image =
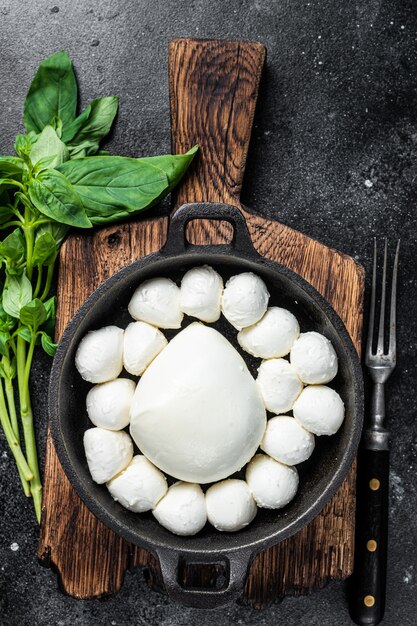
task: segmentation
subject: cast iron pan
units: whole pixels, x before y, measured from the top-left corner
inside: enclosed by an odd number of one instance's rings
[[[241,212],[236,207],[221,203],[189,203],[181,207],[171,219],[166,243],[160,251],[131,264],[106,281],[90,296],[70,322],[62,338],[53,364],[49,393],[49,407],[52,432],[60,461],[69,479],[80,497],[99,519],[127,540],[147,549],[159,559],[166,590],[174,600],[190,606],[210,608],[227,602],[241,593],[248,565],[255,554],[297,532],[317,515],[339,487],[351,465],[358,445],[362,424],[362,383],[360,366],[356,351],[342,322],[335,312],[310,284],[290,270],[260,256],[254,248]],[[339,372],[332,384],[342,396],[346,407],[345,421],[336,436],[317,438],[316,448],[310,460],[299,466],[300,484],[296,497],[287,507],[278,511],[259,510],[256,518],[247,528],[235,533],[220,533],[208,524],[196,537],[179,537],[164,529],[150,514],[134,514],[123,508],[111,498],[105,486],[95,484],[90,477],[83,448],[83,433],[90,425],[85,408],[85,398],[90,385],[81,379],[74,365],[75,351],[82,337],[90,330],[111,324],[126,327],[130,320],[126,307],[136,287],[143,281],[153,277],[166,276],[179,282],[187,269],[204,263],[211,264],[226,281],[229,276],[244,271],[253,271],[265,281],[271,295],[270,303],[288,308],[296,315],[303,331],[314,330],[324,334],[332,341],[339,358]],[[189,564],[208,563],[222,563],[226,570],[226,581],[221,589],[183,588],[178,579],[178,567],[181,559]],[[234,228],[231,243],[219,245],[191,245],[185,237],[186,225],[197,218],[227,221]],[[191,48],[206,60],[218,43],[181,40],[171,44],[170,55],[184,53]],[[223,317],[213,326],[224,334],[239,351],[235,331]],[[228,50],[234,45],[247,51],[264,49],[258,44],[223,42]],[[240,158],[245,157],[252,119],[253,105],[243,125],[249,128]],[[261,360],[243,355],[253,376]],[[191,174],[182,188],[189,196],[191,188],[195,189],[197,179]],[[233,83],[232,110],[241,85],[239,77]],[[171,99],[172,115],[178,102],[171,77]],[[201,77],[208,70],[205,65],[198,75],[197,88],[205,90]],[[216,61],[217,77],[226,71],[220,61]],[[222,89],[220,102],[227,103],[228,90]],[[240,163],[240,178],[243,173],[244,158]],[[217,110],[214,94],[211,110]],[[179,138],[174,129],[173,144]],[[177,331],[167,331],[170,339]],[[206,123],[197,140],[208,128]],[[207,167],[207,160],[197,167]],[[252,104],[256,99],[257,82]],[[226,158],[221,165],[226,169]],[[188,317],[183,327],[192,320]],[[208,161],[213,165],[213,155]],[[235,187],[240,189],[240,180]]]

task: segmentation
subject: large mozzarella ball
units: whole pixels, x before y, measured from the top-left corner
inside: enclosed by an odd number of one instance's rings
[[[303,385],[296,372],[289,362],[283,359],[270,359],[262,362],[258,370],[257,384],[261,392],[267,410],[277,414],[284,413],[292,409],[294,402],[303,389]]]
[[[293,407],[293,413],[295,418],[304,428],[317,435],[331,435],[335,434],[342,424],[344,417],[344,404],[340,396],[335,390],[323,385],[307,386],[302,392]]]
[[[302,462],[309,458],[314,450],[315,444],[314,434],[304,429],[293,417],[287,416],[277,416],[272,418],[268,421],[267,426],[263,440],[261,444],[261,449],[274,459],[287,465],[294,465]]]
[[[243,359],[226,338],[214,329],[196,322],[179,332],[149,366],[138,383],[132,405],[130,429],[131,435],[141,451],[161,470],[178,479],[190,482],[207,483],[220,480],[241,469],[252,457],[261,442],[266,425],[266,413],[261,394]]]
[[[294,343],[299,336],[300,330],[298,322],[294,315],[288,310],[278,307],[270,307],[259,321],[253,325],[240,331],[237,336],[237,340],[242,348],[251,355],[264,359],[282,357],[289,353]]]
[[[219,319],[221,312],[221,298],[223,290],[223,281],[220,275],[209,265],[191,268],[184,276],[181,283],[180,302],[181,310],[185,313],[196,318],[209,323],[215,322]]]
[[[254,499],[246,482],[242,480],[234,479],[228,479],[212,485],[206,492],[206,503],[208,520],[217,530],[231,532],[237,531],[248,525],[255,518],[257,511],[257,507]]]
[[[194,535],[200,531],[204,526],[207,520],[207,514],[204,494],[200,486],[194,483],[178,482],[171,486],[166,494],[159,502],[153,510],[153,514],[160,524],[170,531],[178,535]]]
[[[227,282],[223,293],[221,306],[223,314],[230,323],[238,330],[254,324],[259,321],[266,311],[270,295],[263,280],[258,276],[251,272],[246,272],[231,277]]]
[[[137,321],[129,324],[125,330],[124,337],[123,361],[126,371],[133,375],[140,376],[152,361],[167,344],[167,340],[159,329],[145,322]]]
[[[120,430],[124,428],[129,424],[130,418],[130,410],[136,385],[132,380],[121,378],[104,383],[95,386],[88,392],[86,402],[88,416],[95,426],[111,430]]]
[[[107,484],[108,489],[113,498],[126,508],[134,512],[140,513],[152,510],[167,492],[168,488],[165,476],[143,455],[136,455],[124,470],[109,482]]]
[[[161,328],[174,329],[180,328],[183,318],[183,314],[180,308],[180,288],[169,278],[160,277],[147,280],[140,285],[135,291],[129,303],[128,308],[130,315],[135,319],[139,321],[144,321]]]
[[[324,336],[314,331],[302,333],[291,349],[290,360],[302,381],[307,384],[320,384],[329,382],[336,376],[338,369],[338,361],[336,353],[331,342]]]
[[[295,496],[298,486],[299,480],[297,470],[293,467],[282,464],[268,456],[258,454],[252,460],[247,467],[246,474],[246,480],[255,500],[259,507],[271,509],[278,509],[287,505]]]
[[[108,326],[97,330],[88,332],[86,336],[82,339],[78,347],[75,358],[75,365],[82,378],[92,383],[101,383],[109,381],[119,376],[123,366],[123,330],[115,326]]]
[[[117,474],[128,466],[133,456],[133,447],[131,439],[127,433],[123,431],[112,431],[97,427],[86,430],[84,434],[84,447],[88,465],[92,478],[96,483],[101,484],[109,481]]]

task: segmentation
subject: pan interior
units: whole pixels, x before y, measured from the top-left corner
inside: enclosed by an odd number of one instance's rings
[[[59,456],[70,479],[80,496],[99,518],[130,541],[146,546],[160,545],[182,550],[220,552],[229,552],[245,545],[268,545],[282,539],[298,530],[317,514],[333,494],[348,469],[357,446],[361,428],[360,417],[360,383],[358,379],[357,359],[351,344],[346,339],[346,332],[338,319],[306,288],[303,281],[296,280],[294,274],[271,262],[215,253],[189,254],[164,259],[161,253],[133,264],[108,281],[85,303],[66,330],[55,361],[51,379],[50,408],[53,432]],[[310,459],[297,467],[300,475],[299,489],[293,501],[282,510],[259,509],[256,518],[247,528],[236,533],[220,533],[208,524],[196,537],[178,537],[160,526],[150,513],[140,515],[128,511],[112,499],[105,486],[94,484],[89,473],[83,447],[83,435],[86,429],[92,426],[88,419],[85,406],[86,395],[91,385],[81,379],[74,365],[75,352],[80,340],[88,331],[112,324],[125,328],[131,320],[126,306],[139,283],[151,277],[168,276],[179,284],[184,273],[190,268],[205,263],[212,265],[226,281],[231,275],[245,271],[252,271],[263,278],[271,295],[269,305],[287,307],[298,319],[302,332],[315,330],[327,336],[332,342],[339,358],[339,372],[330,385],[338,391],[345,403],[346,413],[344,422],[337,434],[331,437],[316,437],[316,448]],[[219,321],[210,325],[222,333],[244,358],[252,375],[256,377],[260,361],[242,351],[236,339],[237,331],[221,316]],[[179,331],[168,330],[164,332],[169,340]],[[182,328],[196,320],[186,316]]]

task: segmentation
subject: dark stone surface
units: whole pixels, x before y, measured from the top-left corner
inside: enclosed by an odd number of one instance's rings
[[[135,156],[169,151],[169,121],[167,79],[167,42],[174,36],[249,38],[262,41],[268,47],[268,63],[252,143],[244,192],[245,203],[355,257],[369,269],[373,235],[390,237],[390,250],[398,236],[402,238],[399,300],[399,363],[388,389],[389,426],[393,431],[387,612],[384,624],[405,626],[417,624],[417,483],[416,362],[416,246],[417,155],[416,10],[412,0],[346,2],[339,0],[283,0],[279,3],[266,0],[123,1],[57,2],[0,0],[0,153],[11,153],[15,133],[22,128],[22,104],[28,86],[39,61],[59,49],[67,49],[77,69],[83,105],[96,96],[116,94],[121,98],[120,116],[110,147],[114,153]],[[341,626],[352,623],[348,617],[344,583],[334,583],[307,598],[288,599],[260,613],[237,605],[207,613],[175,607],[164,596],[149,592],[140,571],[128,573],[121,594],[105,601],[76,601],[59,593],[55,574],[38,566],[36,558],[37,531],[30,503],[23,499],[11,458],[1,438],[0,467],[0,623],[6,625],[60,625],[201,624],[271,624]],[[50,361],[40,354],[32,378],[40,449],[43,458],[46,427],[45,396]]]

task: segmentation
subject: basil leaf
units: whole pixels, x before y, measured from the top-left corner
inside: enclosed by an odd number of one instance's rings
[[[17,262],[21,261],[25,256],[26,251],[26,247],[24,237],[20,228],[16,228],[13,232],[0,242],[0,256],[7,259]]]
[[[53,238],[52,234],[46,231],[36,237],[35,242],[32,261],[33,261],[33,265],[48,265],[52,264],[55,260],[58,252],[54,237]]]
[[[49,233],[54,240],[56,247],[59,248],[67,233],[69,229],[69,226],[53,221],[41,225],[37,228],[36,233],[36,238],[41,237],[43,233]]]
[[[45,215],[59,222],[73,226],[83,228],[88,228],[92,225],[85,212],[79,195],[64,175],[55,169],[43,171],[35,178],[30,180],[29,185],[29,196],[31,201],[38,210]]]
[[[9,352],[8,346],[8,342],[10,338],[10,334],[8,332],[0,331],[0,352],[3,356],[7,357]]]
[[[24,171],[25,171],[26,167],[24,162],[21,158],[15,157],[0,156],[0,173],[5,174],[16,176],[21,176]]]
[[[150,206],[168,187],[168,180],[166,174],[154,166],[139,159],[115,156],[105,156],[101,157],[89,157],[68,161],[57,168],[68,178],[80,196],[86,212],[92,223],[97,223],[94,218],[99,217],[101,223],[114,220],[114,214],[135,212]]]
[[[15,216],[13,212],[9,206],[0,206],[0,225],[2,225],[9,221],[9,220],[13,220]]]
[[[111,97],[105,97],[96,99],[91,102],[83,113],[69,126],[63,131],[63,141],[71,146],[78,146],[87,141],[96,146],[95,152],[97,151],[101,140],[109,133],[118,109],[118,98],[113,96]]]
[[[3,332],[8,332],[15,326],[16,320],[5,311],[3,307],[1,300],[0,303],[0,330]]]
[[[46,321],[47,317],[47,312],[43,303],[40,299],[36,298],[21,308],[20,313],[20,319],[21,323],[31,328],[35,331]]]
[[[36,141],[37,135],[36,133],[29,133],[28,135],[18,134],[15,139],[14,148],[16,152],[19,156],[23,157],[24,160],[27,160],[30,151],[34,142]]]
[[[32,300],[32,288],[30,280],[27,277],[25,273],[16,276],[7,275],[6,281],[3,291],[3,307],[6,312],[13,317],[19,319],[20,312],[21,308],[27,305]]]
[[[54,356],[58,347],[58,344],[55,344],[47,333],[43,332],[42,331],[41,338],[41,343],[42,347],[46,353],[50,356]]]
[[[30,343],[32,338],[32,330],[26,327],[19,327],[15,332],[15,334],[21,337],[28,343]]]
[[[65,126],[73,121],[75,117],[77,101],[77,85],[70,58],[65,51],[60,51],[41,62],[29,89],[24,106],[24,124],[27,131],[40,132],[55,117],[59,117]]]
[[[42,131],[37,140],[33,145],[29,153],[29,156],[33,165],[35,165],[42,159],[53,157],[46,166],[49,168],[54,168],[66,161],[69,157],[69,153],[68,149],[58,136],[56,131],[48,124]]]
[[[87,121],[90,115],[91,111],[91,104],[89,104],[84,111],[63,129],[62,139],[66,144],[70,142],[80,129]]]
[[[169,192],[176,186],[183,176],[194,158],[199,149],[199,145],[196,145],[184,154],[172,155],[164,155],[149,157],[145,157],[141,158],[141,161],[149,163],[154,166],[155,166],[164,171],[167,176],[169,185],[167,192]]]
[[[98,149],[98,144],[94,141],[87,140],[76,146],[68,145],[69,154],[71,159],[75,159],[82,158],[88,156],[93,156],[97,153]]]
[[[22,184],[14,179],[8,178],[0,178],[0,187],[2,190],[5,189],[9,189],[15,187],[22,188]]]

